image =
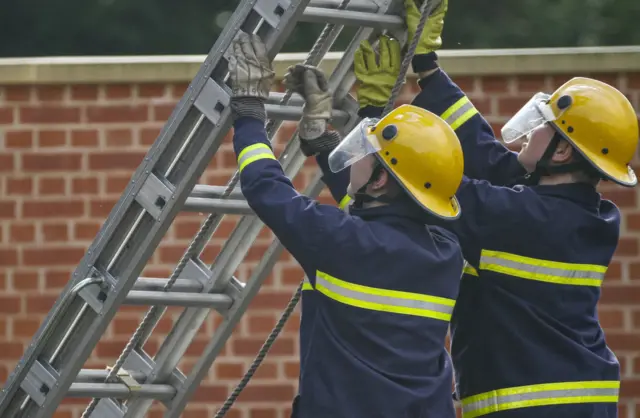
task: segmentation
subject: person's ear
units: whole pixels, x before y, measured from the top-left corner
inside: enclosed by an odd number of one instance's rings
[[[553,154],[552,159],[553,163],[561,164],[568,163],[573,157],[574,150],[570,143],[565,140],[560,140]]]
[[[389,179],[389,173],[385,170],[380,170],[379,174],[375,180],[370,184],[373,191],[378,191],[382,189],[386,186]]]

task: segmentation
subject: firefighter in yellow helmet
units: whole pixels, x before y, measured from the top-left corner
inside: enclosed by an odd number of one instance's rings
[[[302,418],[325,417],[339,418],[370,417],[391,418],[456,417],[451,396],[452,367],[444,345],[463,267],[463,258],[455,235],[443,229],[427,227],[423,222],[426,215],[445,221],[459,218],[461,211],[454,196],[462,177],[463,159],[460,143],[451,127],[433,113],[414,106],[402,106],[380,120],[365,120],[339,144],[327,162],[335,171],[350,167],[351,187],[363,202],[348,213],[334,206],[321,204],[297,192],[276,159],[265,131],[265,103],[274,75],[264,45],[258,36],[241,33],[233,43],[229,62],[233,92],[231,106],[235,120],[233,143],[238,162],[242,191],[250,207],[302,266],[307,276],[302,304],[299,394],[294,402],[293,416]],[[303,133],[309,135],[321,130],[326,108],[332,105],[325,94],[318,94],[313,106],[306,106]],[[304,70],[297,81],[312,87],[327,83]],[[308,143],[327,142],[320,134]]]
[[[638,144],[638,117],[629,100],[617,89],[597,80],[579,77],[570,80],[552,93],[537,93],[505,125],[501,132],[505,142],[524,141],[521,152],[511,152],[495,138],[491,128],[467,97],[438,66],[436,53],[441,25],[428,25],[412,63],[422,90],[412,103],[441,116],[456,132],[463,148],[465,176],[456,194],[462,209],[462,216],[454,222],[438,224],[457,234],[467,263],[451,325],[451,350],[456,378],[456,394],[461,400],[463,417],[534,418],[550,416],[568,418],[616,418],[620,383],[620,365],[606,343],[596,309],[606,271],[618,244],[621,213],[613,203],[602,198],[595,188],[602,179],[633,188],[638,181],[630,166]],[[377,59],[369,42],[363,42],[354,60],[361,117],[380,115],[400,68],[400,46],[397,41],[384,37],[379,39]],[[338,201],[349,204],[343,172],[335,173],[323,166],[325,181]],[[413,0],[406,0],[408,32],[414,33],[420,14]],[[444,1],[432,18],[442,19],[448,3]],[[322,152],[316,155],[322,167]]]
[[[348,135],[341,141],[328,157],[328,165],[332,172],[339,172],[351,166],[348,190],[355,199],[356,207],[363,207],[364,203],[375,202],[391,203],[400,196],[408,195],[424,210],[442,219],[457,219],[460,215],[460,208],[454,195],[462,178],[462,172],[456,169],[464,163],[459,142],[452,129],[439,117],[421,108],[409,105],[402,105],[381,120],[373,118],[366,118]],[[387,172],[400,189],[378,193],[373,186],[383,172]],[[454,175],[441,175],[453,171]],[[431,141],[423,141],[426,136]]]
[[[450,229],[458,236],[469,267],[465,269],[457,305],[451,324],[451,350],[456,376],[456,392],[462,403],[463,417],[530,418],[544,416],[616,418],[620,383],[620,367],[615,355],[608,347],[598,319],[597,307],[605,274],[618,244],[621,213],[612,202],[602,199],[596,188],[601,179],[606,179],[627,187],[635,186],[638,180],[629,165],[635,154],[638,142],[638,120],[632,105],[620,91],[598,80],[580,77],[571,79],[551,94],[537,93],[505,125],[502,132],[505,142],[524,141],[520,153],[511,152],[495,139],[489,126],[465,95],[439,68],[420,78],[421,92],[413,102],[442,115],[456,128],[465,154],[465,173],[480,180],[463,182],[457,194],[465,215]]]
[[[638,141],[638,119],[631,103],[621,92],[606,83],[591,78],[577,77],[568,81],[552,94],[537,93],[502,128],[502,139],[508,143],[521,139],[526,139],[518,156],[518,160],[535,182],[550,175],[572,173],[580,179],[588,178],[593,183],[602,177],[624,186],[636,186],[637,180],[634,172],[629,165],[635,154]]]

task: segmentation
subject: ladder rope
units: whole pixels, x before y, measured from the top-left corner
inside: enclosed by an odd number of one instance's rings
[[[421,13],[420,19],[413,38],[406,54],[403,59],[399,75],[393,88],[389,99],[383,111],[383,117],[393,110],[395,101],[400,93],[405,81],[406,74],[413,58],[419,41],[426,25],[426,23],[434,8],[434,7],[441,2],[437,0],[423,0],[423,2],[420,9]]]
[[[302,292],[303,282],[302,280],[273,329],[261,347],[257,355],[241,380],[213,418],[223,418],[254,375],[282,330],[290,316],[299,302]],[[424,0],[421,6],[421,17],[415,35],[403,60],[399,74],[388,101],[383,111],[383,115],[389,113],[393,108],[394,103],[402,88],[406,74],[413,58],[419,40],[424,30],[428,18],[435,6],[440,1],[434,0],[430,1]],[[315,51],[321,50],[319,46],[333,29],[333,25],[329,23],[324,29],[306,60],[304,64],[308,64]],[[287,102],[293,93],[289,90],[282,100],[281,104]],[[343,0],[338,9],[346,8],[350,0]]]
[[[301,282],[270,334],[265,341],[260,349],[258,354],[241,380],[230,395],[225,401],[223,405],[215,415],[214,418],[220,418],[224,417],[251,379],[268,353],[271,347],[284,327],[291,314],[294,310],[301,297],[302,289],[302,282]]]

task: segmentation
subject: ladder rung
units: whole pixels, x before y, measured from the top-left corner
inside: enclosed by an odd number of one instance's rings
[[[72,397],[114,398],[127,399],[133,396],[153,399],[158,400],[169,400],[176,395],[176,389],[170,385],[154,384],[143,384],[136,387],[129,388],[127,385],[119,383],[73,383],[68,391],[67,396]]]
[[[365,0],[351,0],[347,6],[347,10],[354,10],[370,12],[376,12],[379,6],[371,1]],[[324,8],[337,9],[343,1],[341,0],[311,0],[308,7],[315,7]]]
[[[125,304],[130,305],[165,306],[197,307],[222,310],[226,310],[231,306],[233,302],[232,298],[224,294],[209,294],[189,293],[173,292],[151,291],[130,291],[126,298]]]
[[[190,197],[209,198],[221,198],[226,188],[225,186],[205,185],[201,185],[199,184],[194,186],[193,190]],[[244,196],[239,188],[235,188],[237,189],[232,190],[228,197],[224,198],[230,200],[244,200]]]
[[[316,23],[323,23],[330,22],[335,24],[374,28],[377,29],[399,29],[403,28],[405,24],[403,19],[398,16],[363,12],[347,10],[338,10],[315,7],[307,7],[304,11],[301,21]]]
[[[109,374],[109,370],[91,369],[82,369],[79,373],[76,379],[75,383],[103,383]],[[137,371],[128,371],[129,375],[134,379],[138,381],[143,381],[147,377],[144,373]]]
[[[140,277],[135,283],[132,290],[143,291],[163,291],[169,279],[159,278],[154,278]],[[177,279],[170,289],[173,291],[178,292],[197,293],[201,291],[203,287],[202,284],[195,280],[187,279]]]
[[[246,201],[235,200],[217,199],[191,197],[186,200],[183,210],[189,212],[218,213],[238,215],[254,215],[254,212],[250,208]]]
[[[266,104],[279,104],[285,96],[285,93],[279,92],[270,92]],[[305,103],[304,99],[300,95],[296,93],[292,93],[287,103],[291,106],[303,106]]]
[[[302,116],[303,110],[301,106],[290,106],[271,104],[265,105],[267,114],[270,119],[274,119],[292,121],[298,121]],[[332,112],[331,121],[334,123],[344,124],[348,121],[350,117],[348,113],[338,109],[339,110],[334,109]]]

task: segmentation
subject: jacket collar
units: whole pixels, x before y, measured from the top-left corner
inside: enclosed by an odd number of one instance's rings
[[[596,209],[600,206],[601,200],[601,196],[597,191],[595,187],[586,183],[568,183],[570,184],[548,185],[537,185],[531,187],[540,195],[552,196],[567,199],[586,207]]]
[[[365,220],[377,220],[390,223],[397,222],[405,222],[409,220],[422,224],[425,224],[425,213],[414,201],[407,197],[382,206],[366,208],[350,208],[349,213]]]

